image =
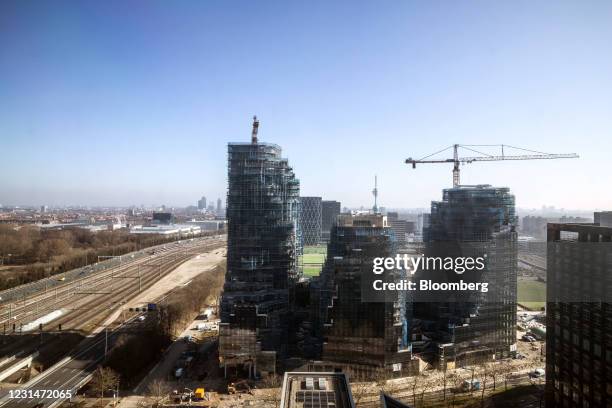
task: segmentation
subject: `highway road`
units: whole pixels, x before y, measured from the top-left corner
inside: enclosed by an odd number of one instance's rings
[[[41,407],[52,408],[59,405],[68,398],[68,393],[74,396],[78,390],[89,381],[98,363],[103,360],[108,341],[109,349],[122,331],[134,329],[134,325],[139,325],[138,316],[135,316],[108,333],[103,331],[94,336],[87,339],[75,350],[71,354],[49,369],[33,379],[22,387],[10,390],[3,390],[0,395],[0,407],[20,407],[24,408]],[[56,395],[47,396],[48,392],[56,391]],[[64,392],[64,397],[59,393]]]

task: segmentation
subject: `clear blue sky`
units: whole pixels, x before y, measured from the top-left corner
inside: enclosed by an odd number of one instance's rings
[[[412,170],[402,162],[409,156],[420,157],[454,143],[475,144],[504,143],[543,151],[580,153],[581,159],[569,160],[472,164],[462,169],[463,182],[510,186],[521,207],[612,208],[612,2],[561,1],[447,1],[298,1],[39,1],[0,1],[0,203],[5,204],[189,205],[205,194],[210,199],[225,198],[227,142],[249,140],[251,116],[256,113],[261,119],[260,140],[280,144],[301,181],[303,195],[321,195],[350,206],[370,205],[374,173],[379,175],[380,204],[390,207],[425,207],[452,183],[450,165],[429,165]]]

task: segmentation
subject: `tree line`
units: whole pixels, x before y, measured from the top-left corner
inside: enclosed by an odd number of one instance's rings
[[[113,230],[94,232],[80,228],[72,228],[61,230],[48,230],[28,225],[20,226],[8,224],[0,224],[0,265],[9,266],[0,276],[0,291],[9,288],[81,267],[97,262],[99,256],[117,256],[149,247],[178,240],[176,236],[164,236],[157,234],[146,235],[132,234],[125,230]],[[204,232],[198,236],[214,235],[216,232]]]
[[[103,379],[109,376],[104,374],[112,373],[115,380],[120,382],[122,388],[135,386],[147,370],[161,358],[165,350],[176,336],[192,323],[196,316],[208,305],[217,303],[225,277],[226,264],[224,263],[214,267],[211,271],[205,272],[193,279],[190,284],[175,291],[170,295],[167,302],[158,306],[157,311],[149,312],[146,320],[148,325],[144,331],[130,334],[123,334],[112,349],[107,360],[103,365],[104,370],[97,373],[94,380],[90,383],[90,387],[99,393],[109,384]]]

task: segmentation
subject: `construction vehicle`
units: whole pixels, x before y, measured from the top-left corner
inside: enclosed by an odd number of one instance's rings
[[[416,168],[416,164],[426,164],[453,163],[453,187],[456,188],[460,186],[460,164],[467,164],[479,161],[494,161],[517,160],[557,159],[564,158],[576,158],[580,157],[576,153],[562,154],[550,154],[503,144],[499,145],[465,145],[455,144],[446,148],[417,160],[410,158],[405,160],[405,164],[411,164],[412,168]],[[473,147],[501,147],[501,154],[493,155],[474,150]],[[448,159],[441,159],[437,160],[431,159],[431,157],[450,149],[453,149],[453,157]],[[464,157],[459,157],[458,151],[459,147],[481,155],[480,156]],[[506,155],[504,151],[509,148],[531,153],[526,155]]]
[[[204,399],[205,395],[205,389],[203,388],[196,388],[194,392],[194,397],[197,399]]]

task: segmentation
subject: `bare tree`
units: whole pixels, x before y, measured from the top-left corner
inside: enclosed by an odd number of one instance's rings
[[[458,383],[461,379],[457,373],[455,372],[451,372],[448,376],[447,380],[451,385],[451,390],[450,390],[452,395],[451,402],[451,406],[454,406],[456,395],[455,387],[456,389],[458,385]]]
[[[170,391],[170,386],[164,381],[160,379],[156,379],[147,385],[147,390],[149,394],[154,400],[156,404],[161,403],[167,396]]]
[[[508,380],[512,373],[512,364],[511,360],[507,360],[503,363],[504,375],[503,373],[504,383],[504,389],[507,390]]]
[[[418,379],[419,375],[415,375],[412,379],[411,385],[412,391],[413,400],[413,404],[416,408],[417,401],[416,398],[416,392],[418,385]]]
[[[486,388],[487,380],[488,376],[489,377],[490,373],[489,369],[486,363],[483,363],[481,367],[482,372],[481,387],[481,407],[484,407],[484,397]]]
[[[393,381],[384,381],[380,387],[383,392],[389,395],[393,396],[399,391],[401,387],[400,386],[397,382]]]
[[[360,382],[356,383],[351,383],[351,391],[356,406],[360,406],[360,404],[369,393],[369,384],[366,382]]]
[[[269,375],[262,379],[261,384],[263,387],[269,389],[269,400],[273,403],[275,407],[279,407],[281,399],[281,391],[280,387],[282,382],[280,375]]]
[[[92,378],[90,382],[90,387],[95,393],[99,393],[101,399],[104,397],[104,392],[110,389],[114,390],[117,386],[119,382],[119,377],[116,372],[111,369],[111,368],[99,366],[94,372]]]
[[[424,397],[427,391],[431,389],[433,386],[433,384],[429,381],[425,381],[421,386],[421,394],[420,398],[421,402],[421,407],[423,407],[425,406],[424,401]]]

